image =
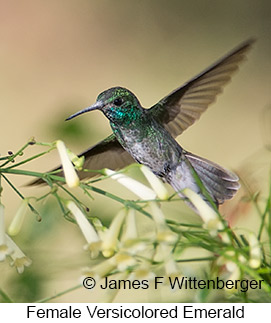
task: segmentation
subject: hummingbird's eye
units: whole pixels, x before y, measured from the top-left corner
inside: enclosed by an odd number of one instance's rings
[[[115,104],[113,105],[120,106],[123,102],[122,98],[116,98],[113,103]]]

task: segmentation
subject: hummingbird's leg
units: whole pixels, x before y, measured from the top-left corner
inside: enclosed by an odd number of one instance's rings
[[[165,175],[164,172],[161,171],[161,172],[152,171],[155,175],[161,179],[163,179]]]
[[[170,173],[171,169],[171,166],[169,162],[166,162],[164,165],[164,171],[166,176],[168,173]]]
[[[171,166],[170,166],[169,162],[166,162],[163,167],[163,170],[159,171],[153,171],[153,173],[164,181],[165,181],[166,176],[167,177],[171,170]]]

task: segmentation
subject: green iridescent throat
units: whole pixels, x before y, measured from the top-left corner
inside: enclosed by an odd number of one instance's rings
[[[134,123],[138,121],[142,122],[143,111],[138,107],[134,105],[133,105],[129,102],[125,102],[122,106],[118,107],[114,106],[110,106],[105,113],[110,120],[110,122],[116,125],[123,126],[129,126],[133,123]]]

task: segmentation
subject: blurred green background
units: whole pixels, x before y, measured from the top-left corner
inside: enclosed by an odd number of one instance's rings
[[[229,168],[249,173],[262,189],[266,188],[267,171],[270,154],[267,150],[260,150],[266,145],[271,145],[267,130],[271,123],[270,114],[263,118],[264,111],[270,107],[271,55],[271,5],[269,0],[187,1],[169,0],[52,0],[46,1],[36,0],[8,1],[0,0],[0,66],[1,110],[0,119],[1,155],[5,155],[9,150],[16,151],[33,135],[37,141],[50,142],[61,138],[76,154],[104,138],[111,131],[108,122],[100,112],[93,112],[65,124],[64,119],[72,113],[93,103],[100,92],[112,86],[124,86],[135,93],[144,107],[149,107],[171,91],[200,72],[241,42],[253,36],[257,41],[244,64],[214,105],[203,115],[200,121],[186,131],[178,140],[184,148]],[[59,211],[50,209],[51,218],[47,216],[41,224],[36,223],[34,217],[31,232],[25,230],[21,239],[24,249],[34,262],[33,266],[27,270],[20,282],[22,291],[27,289],[27,279],[36,279],[41,285],[25,294],[18,295],[18,277],[6,265],[0,264],[1,283],[16,301],[30,301],[53,294],[76,284],[82,267],[87,263],[87,255],[79,256],[83,240],[76,227],[59,217]],[[2,200],[6,207],[8,225],[21,201],[5,184]],[[45,171],[59,163],[57,154],[53,153],[27,165],[27,169]],[[89,292],[81,290],[61,297],[57,301],[81,301],[96,300]],[[93,202],[97,217],[103,212],[107,217],[114,216],[110,202],[104,208]],[[28,196],[42,194],[45,188],[22,188],[23,193]],[[26,177],[10,176],[13,184],[20,186],[27,182]],[[38,150],[33,146],[29,151],[29,156]],[[115,202],[113,210],[118,210],[119,206]],[[109,185],[106,181],[102,188],[107,189]],[[45,235],[45,226],[49,235]],[[120,186],[112,185],[113,189]]]

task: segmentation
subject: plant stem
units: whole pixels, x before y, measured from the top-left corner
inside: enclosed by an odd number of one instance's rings
[[[3,167],[10,162],[14,161],[14,160],[18,155],[22,154],[25,149],[32,143],[34,139],[32,137],[28,142],[13,155],[10,156],[10,158],[8,158],[8,160],[1,165],[0,166],[1,167]]]
[[[82,285],[80,284],[75,286],[58,293],[52,296],[36,301],[36,303],[44,303],[52,300],[56,298],[66,294],[82,287]]]

